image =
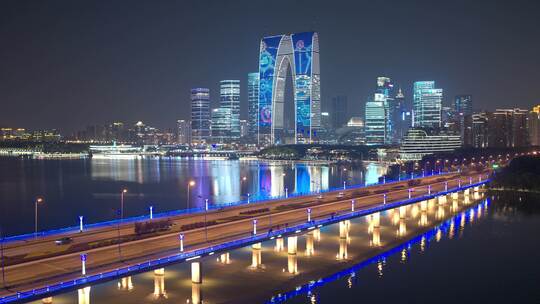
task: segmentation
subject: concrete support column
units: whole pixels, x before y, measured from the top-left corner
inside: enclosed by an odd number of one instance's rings
[[[339,251],[337,255],[337,259],[340,260],[345,260],[348,258],[348,254],[347,239],[345,238],[340,238],[339,241]]]
[[[46,297],[48,298],[43,298],[42,301],[42,303],[47,304],[49,304],[53,303],[53,297]]]
[[[283,238],[279,237],[280,238],[276,238],[276,244],[274,249],[276,250],[274,251],[280,252],[284,250],[284,242]]]
[[[422,211],[420,217],[420,226],[424,227],[428,225],[428,220],[427,211]]]
[[[90,292],[91,288],[92,287],[88,286],[80,289],[78,289],[78,304],[90,304]]]
[[[479,186],[476,186],[472,189],[474,189],[474,192],[478,192],[479,190]]]
[[[118,289],[124,291],[129,291],[133,289],[132,279],[131,276],[126,277],[122,278],[121,278],[119,282],[118,283]]]
[[[306,256],[313,256],[314,254],[314,236],[313,232],[309,232],[306,236],[306,253],[305,251]]]
[[[158,299],[161,298],[165,298],[167,297],[165,287],[165,272],[164,268],[159,268],[161,269],[156,269],[154,272],[154,298]]]
[[[321,236],[320,229],[315,229],[314,231],[313,229],[313,233],[314,239],[318,242],[322,241],[321,240]]]
[[[201,284],[202,282],[202,268],[201,263],[200,261],[196,261],[191,263],[191,273],[192,283]]]
[[[219,262],[223,264],[229,264],[231,263],[230,259],[230,255],[229,252],[228,252],[221,254],[219,258]]]
[[[427,211],[428,207],[428,202],[426,201],[421,201],[420,204],[421,211],[423,212]]]
[[[381,227],[374,227],[373,230],[372,236],[371,245],[374,246],[378,247],[381,246],[380,228]]]
[[[192,283],[192,303],[195,304],[201,304],[203,303],[201,289],[201,284],[196,283]]]
[[[339,221],[339,234],[340,238],[345,239],[348,237],[348,232],[347,225],[345,221],[341,221],[340,223]]]
[[[372,214],[372,218],[373,228],[377,228],[380,227],[380,212],[375,212],[377,213]]]
[[[444,196],[440,196],[437,198],[438,202],[439,205],[443,205],[446,204],[447,201],[446,196],[442,195]]]
[[[291,236],[287,238],[287,248],[288,254],[292,255],[296,255],[297,251],[297,236]]]
[[[453,192],[452,195],[452,199],[454,200],[458,200],[459,198],[459,193],[457,192]]]
[[[254,268],[261,268],[262,266],[262,258],[261,243],[257,243],[252,245],[252,263],[251,267]]]
[[[470,188],[468,188],[463,191],[465,196],[468,196],[470,193]]]
[[[406,206],[402,206],[400,207],[399,208],[399,215],[400,219],[404,219],[406,216],[406,210],[407,212]]]
[[[399,227],[397,232],[398,236],[403,236],[405,235],[407,230],[406,227],[406,223],[404,219],[400,219],[399,222]]]

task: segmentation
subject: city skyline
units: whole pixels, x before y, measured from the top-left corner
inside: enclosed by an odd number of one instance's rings
[[[165,3],[147,10],[142,6],[134,5],[130,14],[122,12],[125,3],[87,5],[59,2],[55,5],[27,5],[11,2],[2,11],[5,31],[0,34],[10,47],[2,50],[0,65],[5,72],[1,79],[0,99],[4,106],[0,118],[0,125],[36,129],[58,128],[67,133],[80,129],[84,125],[110,121],[144,121],[163,129],[174,126],[177,119],[189,119],[189,112],[181,110],[190,103],[189,92],[193,87],[209,87],[213,109],[218,102],[219,81],[225,79],[241,79],[242,120],[247,118],[247,74],[257,69],[258,43],[263,36],[284,32],[312,30],[319,32],[321,42],[321,88],[323,108],[329,105],[333,96],[347,95],[352,116],[359,116],[372,89],[372,78],[389,75],[403,89],[406,99],[411,99],[413,81],[432,79],[445,91],[444,104],[451,104],[454,95],[469,94],[475,96],[475,108],[492,110],[497,107],[517,107],[528,108],[537,103],[538,90],[523,78],[533,81],[539,70],[534,68],[539,42],[526,38],[537,36],[537,28],[528,26],[527,15],[535,11],[536,3],[524,1],[508,4],[490,2],[489,10],[480,3],[436,3],[432,7],[414,10],[396,2],[384,3],[381,8],[388,13],[388,28],[395,32],[395,39],[377,37],[385,28],[368,33],[373,17],[353,18],[348,11],[358,11],[363,16],[374,5],[344,3],[340,9],[317,17],[327,5],[321,2],[311,3],[305,17],[287,18],[301,3],[292,4],[291,12],[280,12],[282,18],[257,23],[255,18],[260,7],[255,3],[239,1],[228,6],[215,5],[207,9],[202,3],[186,3],[196,16],[184,16],[183,11],[173,3]],[[218,29],[212,25],[222,23],[221,11],[236,10],[236,15],[247,17]],[[203,29],[192,26],[203,11],[211,22]],[[413,19],[428,16],[428,21],[412,23],[405,22],[404,16]],[[498,26],[497,20],[507,13],[510,21]],[[362,54],[349,52],[363,42]],[[103,15],[108,22],[98,24],[96,15]],[[433,26],[429,21],[441,17],[441,23]],[[419,39],[423,40],[421,48],[411,46]],[[407,32],[417,33],[418,37],[402,36]],[[55,27],[48,22],[54,17],[59,25]],[[511,64],[503,64],[503,58],[512,58]],[[457,51],[459,45],[467,45],[466,50]],[[24,111],[38,106],[41,111]],[[400,45],[399,51],[387,45]],[[162,22],[152,23],[159,16]],[[143,44],[145,38],[152,46]],[[482,39],[474,40],[482,32]],[[187,45],[199,46],[182,49]],[[214,52],[215,47],[224,52]],[[520,77],[508,77],[519,73]]]

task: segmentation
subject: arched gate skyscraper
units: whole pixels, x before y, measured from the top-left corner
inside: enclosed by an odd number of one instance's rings
[[[259,62],[259,104],[258,127],[258,138],[259,144],[267,145],[281,142],[281,135],[284,128],[284,92],[287,73],[290,67],[293,81],[293,92],[295,107],[295,143],[311,143],[316,141],[317,130],[320,126],[320,79],[318,33],[314,32],[303,32],[305,33],[288,34],[266,37],[261,40]]]

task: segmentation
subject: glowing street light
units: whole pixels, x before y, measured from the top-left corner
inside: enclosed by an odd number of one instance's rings
[[[355,201],[353,198],[351,201],[351,212],[354,212],[355,210]]]
[[[285,197],[288,198],[288,189],[286,186],[285,191]]]
[[[82,276],[86,276],[86,267],[87,253],[82,253],[81,255],[80,253],[81,265],[81,272]]]
[[[38,205],[43,203],[44,201],[45,200],[41,197],[37,197],[35,200],[34,205],[35,203],[35,231],[34,235],[35,239],[37,237],[38,225]]]
[[[385,192],[383,195],[383,204],[386,204],[387,199],[387,195]]]
[[[253,235],[255,236],[257,233],[257,219],[253,219]]]
[[[308,208],[307,211],[307,221],[310,222],[311,222],[311,208]]]
[[[408,198],[411,199],[412,197],[412,191],[413,191],[410,187],[408,190]]]
[[[153,206],[149,206],[149,219],[153,219]]]
[[[445,181],[445,192],[448,191],[448,183],[449,182]]]

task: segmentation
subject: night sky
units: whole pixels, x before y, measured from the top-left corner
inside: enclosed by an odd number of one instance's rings
[[[0,8],[0,126],[35,128],[59,128],[66,133],[82,128],[89,124],[102,124],[115,120],[133,123],[139,120],[160,128],[173,127],[177,118],[189,118],[189,89],[198,86],[210,88],[212,101],[218,103],[218,82],[222,79],[240,79],[242,83],[242,103],[246,104],[246,73],[258,70],[259,39],[266,35],[314,30],[319,32],[323,107],[336,94],[348,95],[352,114],[360,114],[367,97],[374,91],[377,76],[389,76],[402,86],[409,102],[411,98],[412,82],[416,80],[435,80],[445,91],[445,102],[449,103],[455,94],[472,94],[476,109],[517,106],[529,108],[540,101],[540,1],[494,1],[462,0],[444,1],[378,0],[364,1],[315,0],[309,1],[278,0],[268,1],[249,0],[235,1],[133,1],[108,0],[98,1],[47,1],[1,0]]]

